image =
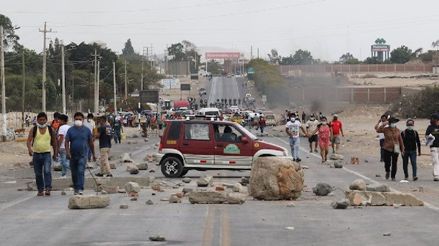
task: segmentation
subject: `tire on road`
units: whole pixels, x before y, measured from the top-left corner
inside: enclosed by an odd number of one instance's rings
[[[168,156],[163,159],[160,164],[161,168],[161,171],[164,176],[168,178],[176,178],[181,177],[183,172],[184,172],[184,166],[182,162],[179,158],[172,156]]]

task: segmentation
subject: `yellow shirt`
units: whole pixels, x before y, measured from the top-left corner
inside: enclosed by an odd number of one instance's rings
[[[46,130],[44,134],[42,134],[40,133],[40,129],[37,129],[36,134],[35,138],[34,136],[33,148],[33,152],[38,153],[46,153],[51,151],[50,148],[51,138],[50,133],[48,128],[46,128]]]

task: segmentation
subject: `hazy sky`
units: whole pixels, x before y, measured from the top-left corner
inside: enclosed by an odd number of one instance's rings
[[[433,0],[296,0],[145,0],[141,1],[129,0],[78,0],[72,1],[38,0],[2,0],[0,12],[10,17],[14,24],[21,27],[17,32],[25,46],[42,51],[42,34],[37,30],[42,27],[45,20],[55,32],[47,36],[53,39],[58,36],[65,43],[87,41],[103,41],[113,50],[120,52],[126,39],[131,38],[134,47],[139,53],[144,46],[152,45],[155,53],[162,53],[167,45],[187,39],[200,47],[217,47],[249,53],[252,44],[254,55],[259,47],[261,56],[265,56],[271,48],[276,48],[282,56],[286,56],[298,49],[309,49],[315,58],[332,61],[337,60],[344,53],[349,51],[359,58],[363,59],[370,55],[370,46],[376,38],[383,37],[394,48],[404,44],[413,49],[421,48],[430,49],[432,41],[439,39],[437,24],[439,20],[439,0]]]

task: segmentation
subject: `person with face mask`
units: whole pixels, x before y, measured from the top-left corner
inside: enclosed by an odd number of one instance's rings
[[[84,115],[80,112],[74,113],[74,126],[68,129],[65,139],[65,145],[67,158],[70,160],[70,165],[74,190],[74,195],[82,195],[84,188],[84,178],[86,165],[87,161],[88,149],[90,149],[92,153],[93,161],[96,161],[96,157],[95,153],[93,140],[91,131],[83,125]]]
[[[315,145],[314,151],[317,153],[318,138],[317,131],[316,131],[319,124],[319,121],[316,119],[314,114],[312,114],[309,119],[306,123],[305,125],[307,132],[310,150],[311,154],[313,151],[313,142]],[[312,133],[314,134],[309,134]]]
[[[331,138],[333,154],[334,153],[338,153],[339,147],[341,143],[341,136],[345,137],[344,136],[343,127],[342,122],[338,119],[338,115],[334,113],[333,118],[333,119],[330,124],[332,139]]]
[[[401,135],[400,131],[397,127],[396,123],[400,120],[393,117],[391,117],[377,129],[377,133],[384,133],[384,142],[383,146],[384,152],[384,159],[386,175],[385,176],[388,180],[390,176],[393,182],[396,176],[397,170],[397,164],[399,153],[404,155],[404,144]]]
[[[292,154],[293,158],[294,161],[299,162],[302,160],[299,158],[300,138],[300,131],[302,131],[302,133],[306,135],[306,132],[301,123],[299,117],[298,119],[294,113],[293,115],[286,125],[286,132],[289,136],[289,141]]]
[[[47,125],[47,117],[46,113],[42,112],[37,115],[36,125],[30,130],[27,141],[27,146],[29,154],[32,158],[35,175],[36,182],[38,191],[37,196],[49,196],[52,188],[51,161],[51,146],[53,150],[53,160],[58,155],[57,151],[57,147],[55,134],[52,128]]]
[[[407,180],[409,176],[408,173],[408,166],[409,158],[412,166],[413,181],[418,180],[417,173],[417,151],[420,157],[421,153],[421,147],[419,135],[417,131],[413,129],[414,127],[414,120],[410,119],[406,123],[407,129],[401,132],[401,134],[405,151],[403,157],[402,155],[403,161],[403,168],[405,176],[405,180]]]
[[[319,118],[321,119],[321,123],[319,123],[314,131],[308,134],[310,135],[307,136],[312,136],[316,134],[318,134],[318,143],[320,148],[320,152],[322,160],[322,163],[326,162],[329,150],[330,140],[330,128],[327,122],[327,118],[323,115]]]
[[[380,146],[380,162],[384,162],[384,151],[383,147],[384,141],[384,134],[382,133],[378,133],[378,137]],[[381,116],[381,118],[374,127],[375,131],[382,125],[387,121],[387,114],[386,116],[385,114]]]

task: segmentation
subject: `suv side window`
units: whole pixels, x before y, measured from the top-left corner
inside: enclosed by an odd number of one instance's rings
[[[210,140],[209,129],[209,124],[185,124],[185,134],[184,139],[187,140]]]
[[[180,128],[181,122],[180,122],[175,121],[171,122],[168,132],[168,134],[167,139],[172,140],[178,140],[180,135]]]
[[[235,127],[228,125],[215,124],[214,127],[215,136],[215,140],[218,142],[240,142],[242,135]]]

